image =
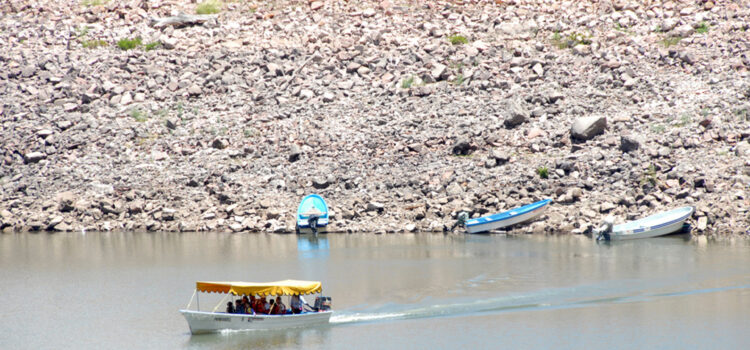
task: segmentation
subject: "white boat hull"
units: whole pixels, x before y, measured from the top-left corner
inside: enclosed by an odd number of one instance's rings
[[[499,229],[513,225],[530,220],[544,212],[548,206],[544,204],[544,206],[532,211],[503,220],[494,221],[481,224],[474,225],[465,227],[468,233],[476,233]]]
[[[649,230],[645,230],[641,232],[635,233],[631,231],[626,231],[614,232],[611,234],[609,239],[613,241],[656,237],[673,233],[682,229],[684,220],[657,229]]]
[[[223,330],[261,330],[280,329],[304,327],[315,325],[328,324],[332,311],[285,315],[260,315],[238,314],[218,313],[187,310],[180,310],[188,323],[192,334],[196,334],[217,332]]]
[[[645,218],[618,225],[613,227],[611,233],[602,233],[603,238],[607,240],[624,240],[655,237],[665,235],[679,231],[682,227],[684,222],[692,215],[694,208],[689,206],[655,214]]]

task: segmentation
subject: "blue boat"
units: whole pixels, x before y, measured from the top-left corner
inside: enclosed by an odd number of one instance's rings
[[[300,203],[297,210],[296,227],[296,232],[299,233],[308,233],[306,232],[317,233],[320,231],[324,231],[329,222],[329,212],[328,207],[324,199],[320,196],[316,194],[312,194],[304,197]]]
[[[630,239],[655,237],[670,234],[681,230],[685,221],[692,216],[694,209],[691,205],[665,212],[658,213],[641,219],[613,226],[614,218],[607,218],[601,227],[594,232],[597,233],[597,240],[625,240]]]
[[[506,227],[523,222],[527,221],[541,214],[547,207],[551,200],[550,198],[503,212],[478,218],[468,220],[464,223],[467,233],[476,233],[489,231]]]

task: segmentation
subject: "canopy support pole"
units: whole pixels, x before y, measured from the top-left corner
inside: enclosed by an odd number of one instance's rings
[[[192,302],[195,297],[197,293],[197,290],[194,290],[194,292],[190,299],[189,303],[187,304],[185,309],[189,310],[190,306],[191,306]]]
[[[223,297],[216,306],[213,310],[212,312],[217,312],[218,308],[223,304],[227,297],[232,295],[233,294],[229,293]]]

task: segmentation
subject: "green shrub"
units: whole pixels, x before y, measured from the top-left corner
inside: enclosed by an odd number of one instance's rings
[[[196,13],[199,14],[215,14],[220,12],[221,8],[221,3],[215,0],[208,0],[201,3],[196,6]]]
[[[548,168],[543,166],[536,169],[537,174],[543,179],[547,179],[549,175],[548,172]]]
[[[688,125],[692,122],[692,118],[687,114],[683,114],[680,119],[680,121],[676,123],[676,126],[681,127],[687,126]]]
[[[178,102],[176,108],[177,113],[177,117],[182,120],[183,119],[184,111],[184,106],[182,102]]]
[[[76,35],[76,37],[80,39],[81,38],[86,37],[89,32],[90,28],[87,26],[82,26],[80,27],[75,29]]]
[[[449,42],[453,45],[461,45],[466,44],[468,43],[468,39],[464,36],[457,34],[455,34],[448,37]]]
[[[83,48],[91,48],[91,49],[99,47],[107,46],[107,42],[103,40],[81,40],[81,45],[82,43]]]
[[[86,7],[99,6],[103,5],[109,2],[109,0],[82,0],[81,3],[81,5]]]
[[[256,137],[260,135],[260,133],[257,129],[253,128],[248,128],[244,129],[243,133],[246,138],[251,138]]]
[[[658,182],[657,172],[654,165],[652,163],[644,172],[642,175],[641,180],[641,186],[648,184],[655,186]]]
[[[559,32],[555,32],[552,37],[551,40],[553,44],[560,49],[572,48],[580,44],[587,45],[591,44],[591,36],[581,33],[574,32],[570,34],[566,37],[561,36]]]
[[[666,129],[665,125],[661,124],[653,124],[651,128],[652,132],[662,134],[660,133],[664,133],[666,130]]]
[[[122,39],[117,42],[117,46],[122,50],[128,50],[133,49],[141,45],[142,44],[141,39],[142,38],[138,37],[134,39]]]
[[[455,79],[454,82],[455,85],[460,85],[464,83],[465,79],[465,78],[462,74],[458,74]]]
[[[401,88],[405,89],[409,89],[412,85],[414,81],[414,77],[412,76],[410,76],[410,77],[403,80],[401,86]]]
[[[137,108],[133,108],[130,112],[130,116],[138,122],[144,122],[148,119],[144,112]]]
[[[621,32],[625,33],[629,35],[634,35],[634,33],[626,28],[622,27],[619,23],[615,23],[614,29]]]
[[[146,44],[144,47],[145,51],[150,51],[157,48],[161,47],[161,43],[159,42],[153,42]]]
[[[663,46],[667,48],[675,45],[679,43],[682,39],[682,37],[668,37],[670,38],[665,38],[660,41],[660,42]]]
[[[700,34],[704,34],[708,32],[709,31],[709,27],[705,22],[701,22],[697,28],[696,27],[696,32]]]

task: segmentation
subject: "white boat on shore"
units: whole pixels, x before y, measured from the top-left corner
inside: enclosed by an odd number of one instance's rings
[[[315,325],[328,324],[332,312],[330,308],[330,297],[317,296],[314,307],[309,307],[300,313],[291,313],[291,310],[284,310],[285,314],[257,314],[252,311],[248,313],[238,313],[216,312],[223,304],[227,297],[238,296],[289,296],[322,293],[321,282],[312,281],[285,280],[274,282],[263,283],[243,282],[197,282],[195,292],[193,296],[196,300],[196,309],[190,310],[193,298],[185,309],[180,310],[188,323],[192,334],[210,333],[225,330],[265,330],[304,327]],[[200,311],[198,296],[201,293],[222,293],[226,295],[212,311]]]
[[[613,219],[609,218],[605,220],[601,227],[596,230],[597,240],[605,240],[612,241],[655,237],[665,235],[676,232],[682,229],[684,223],[692,214],[694,210],[693,206],[688,206],[669,211],[655,214],[641,219],[613,226]]]

